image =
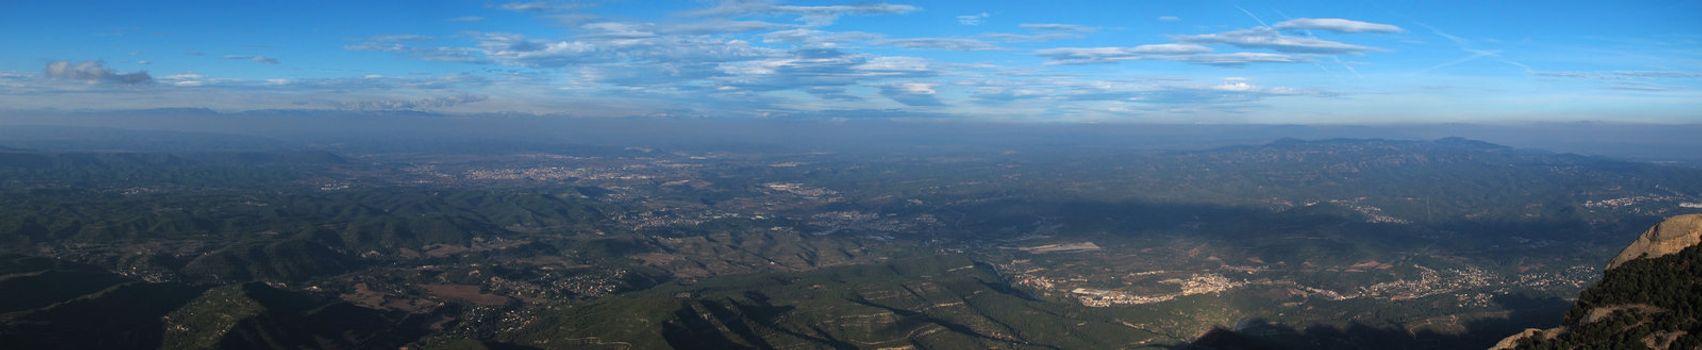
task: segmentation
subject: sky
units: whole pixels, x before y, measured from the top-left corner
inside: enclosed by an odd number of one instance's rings
[[[1560,122],[1702,123],[1702,1],[950,1],[837,2],[804,1],[71,1],[0,2],[0,111],[201,108],[230,112],[255,110],[410,111],[452,114],[533,114],[555,117],[636,117],[818,119],[933,119],[1024,122],[1314,123],[1318,124]]]

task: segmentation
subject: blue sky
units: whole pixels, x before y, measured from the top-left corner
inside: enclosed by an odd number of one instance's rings
[[[1353,2],[1097,1],[1000,2],[540,1],[169,1],[8,1],[0,10],[0,108],[16,110],[82,110],[196,107],[219,110],[300,109],[465,113],[508,112],[585,117],[661,116],[747,118],[936,118],[1009,121],[1219,123],[1347,123],[1596,121],[1702,123],[1702,1],[1357,1]]]

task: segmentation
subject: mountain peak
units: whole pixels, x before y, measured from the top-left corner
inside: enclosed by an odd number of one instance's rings
[[[1462,147],[1482,149],[1504,149],[1509,147],[1502,145],[1484,141],[1459,137],[1447,137],[1431,141],[1435,144],[1442,145],[1448,145]]]
[[[1649,229],[1630,245],[1623,250],[1607,265],[1607,269],[1613,269],[1629,261],[1644,258],[1653,258],[1675,253],[1692,246],[1702,243],[1702,214],[1686,214],[1669,218]]]

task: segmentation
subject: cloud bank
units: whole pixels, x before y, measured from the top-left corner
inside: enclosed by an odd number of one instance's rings
[[[155,80],[145,71],[138,71],[130,73],[119,73],[107,68],[102,61],[92,61],[74,62],[66,60],[48,62],[44,70],[45,76],[50,79],[66,81],[73,81],[93,84],[98,83],[105,84],[134,85],[151,84]]]

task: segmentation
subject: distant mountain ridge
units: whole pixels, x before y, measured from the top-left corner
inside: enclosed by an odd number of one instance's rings
[[[1586,220],[1603,212],[1638,210],[1652,220],[1679,213],[1679,203],[1702,189],[1694,179],[1702,178],[1701,170],[1652,163],[1512,147],[1463,138],[1444,138],[1432,140],[1358,139],[1282,140],[1270,143],[1139,156],[1113,155],[1095,161],[1125,163],[1120,177],[1101,177],[1095,169],[1059,176],[1058,180],[1106,178],[1106,187],[1141,189],[1144,195],[1162,200],[1199,201],[1292,208],[1326,204],[1355,208],[1387,218],[1371,220],[1390,222],[1438,223],[1451,220],[1496,217],[1559,221]],[[1589,202],[1640,196],[1658,200],[1589,206]],[[1247,201],[1251,198],[1280,198],[1287,201]],[[1603,243],[1619,246],[1619,240]]]

